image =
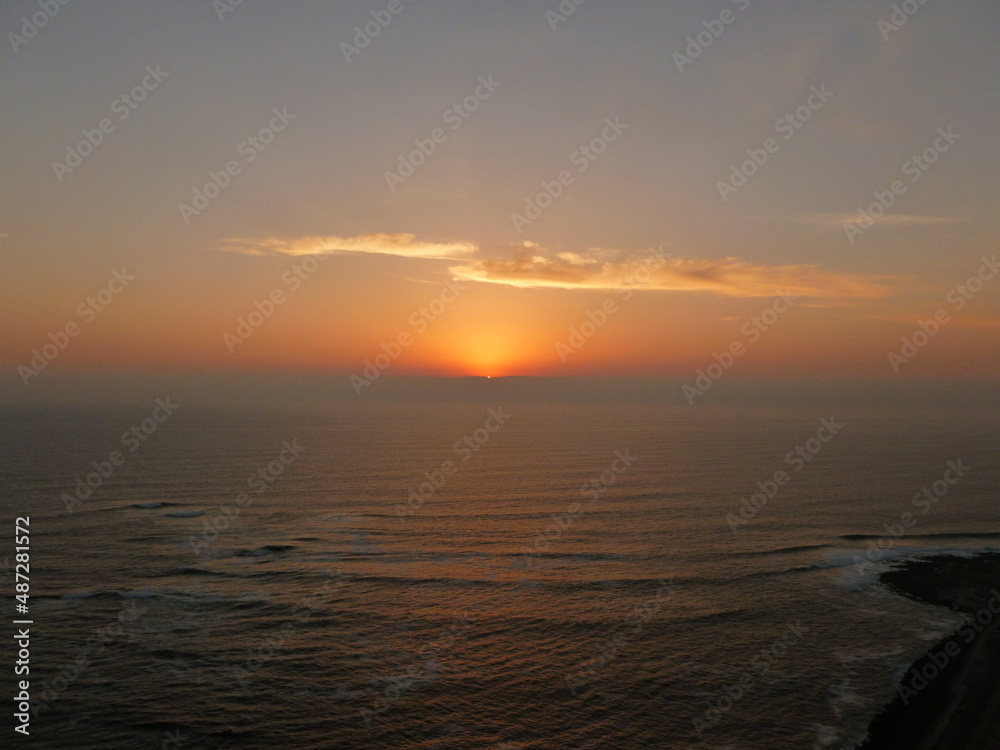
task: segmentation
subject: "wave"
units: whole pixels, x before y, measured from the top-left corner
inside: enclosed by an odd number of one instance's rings
[[[570,553],[536,552],[527,553],[517,552],[494,553],[471,551],[452,553],[402,551],[386,551],[373,544],[371,549],[351,549],[332,558],[323,558],[323,561],[357,561],[376,560],[381,564],[426,562],[442,564],[475,560],[523,560],[528,558],[577,562],[633,562],[636,558],[629,555],[606,553]],[[520,568],[525,565],[514,566]]]
[[[232,609],[245,609],[271,606],[269,594],[249,593],[238,594],[210,591],[188,590],[172,588],[145,588],[112,592],[102,592],[95,595],[102,597],[110,596],[128,600],[157,600],[178,599],[194,600],[201,603],[214,604],[220,604]]]
[[[812,544],[784,547],[772,549],[727,553],[725,557],[761,557],[771,555],[782,555],[813,551],[830,548],[830,544],[823,543],[819,544]]]
[[[607,578],[584,580],[551,580],[533,575],[553,569],[555,565],[536,564],[502,569],[502,573],[512,574],[502,578],[495,573],[484,577],[416,576],[361,573],[350,573],[347,578],[356,583],[366,583],[377,586],[450,586],[462,588],[491,588],[528,587],[564,591],[578,591],[618,589],[653,590],[662,588],[667,578]],[[705,577],[701,576],[671,577],[672,586],[687,586],[722,587],[741,581],[775,577],[813,572],[842,565],[818,564],[762,570],[734,576]],[[305,580],[301,571],[268,570],[240,575],[248,578],[281,581]],[[847,560],[842,566],[853,566],[853,560]]]
[[[543,579],[518,577],[506,579],[462,578],[448,577],[415,577],[359,574],[350,576],[351,581],[388,586],[445,585],[463,588],[493,588],[499,590],[520,587],[542,588],[549,590],[577,591],[619,589],[643,590],[648,589],[652,591],[662,589],[665,585],[656,578],[620,578],[580,581],[551,581]],[[729,582],[728,580],[691,577],[682,579],[672,578],[672,586],[685,584],[700,585],[720,585]]]
[[[500,553],[495,556],[499,558],[519,558],[526,557],[546,559],[562,559],[574,561],[617,561],[630,562],[635,559],[633,556],[627,555],[607,553],[561,553],[539,552],[532,552],[530,553]]]
[[[158,574],[155,577],[188,576],[230,576],[233,574],[210,570],[193,566],[180,566],[170,571]]]
[[[269,544],[250,550],[242,550],[237,552],[235,556],[244,557],[261,557],[270,554],[274,554],[281,553],[296,549],[295,545],[283,545]]]
[[[972,548],[952,547],[901,546],[882,549],[880,559],[873,561],[868,558],[866,550],[859,549],[835,551],[828,555],[827,563],[815,567],[825,569],[845,569],[839,583],[847,589],[859,589],[868,587],[878,583],[880,574],[901,563],[930,557],[949,556],[972,558],[980,555],[997,553],[998,549],[991,547],[978,547]],[[854,535],[867,538],[865,535]],[[871,537],[877,539],[881,537]]]
[[[1000,538],[1000,532],[992,531],[987,532],[950,532],[919,534],[907,534],[902,538],[911,539],[946,539],[969,538]],[[849,534],[838,537],[841,539],[852,541],[877,540],[886,537],[888,534]]]
[[[829,547],[829,544],[813,544],[811,545],[803,545],[787,547],[764,551],[760,554],[784,554],[821,549]]]
[[[495,511],[484,514],[484,516],[493,519],[520,520],[532,520],[541,522],[548,526],[552,524],[551,516],[555,513],[562,513],[566,510],[565,502],[560,506],[561,498],[553,498],[553,507],[548,507],[535,511],[521,511],[511,512]],[[356,513],[349,516],[329,516],[311,519],[343,523],[355,523],[363,519],[389,519],[396,520],[400,517],[394,513]],[[464,513],[434,513],[418,511],[416,517],[431,520],[435,519],[469,521],[469,516]],[[580,512],[579,517],[596,517],[603,516],[612,517],[620,515],[620,509],[591,509],[586,507]],[[384,529],[372,529],[370,533],[385,533]]]

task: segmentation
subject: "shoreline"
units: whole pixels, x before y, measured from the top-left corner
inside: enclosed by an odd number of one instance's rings
[[[879,580],[897,593],[920,602],[948,608],[965,616],[967,621],[955,632],[938,642],[910,666],[899,684],[892,699],[870,723],[866,740],[857,746],[857,750],[1000,750],[1000,553],[986,553],[970,558],[940,555],[904,563],[898,568],[882,573]]]

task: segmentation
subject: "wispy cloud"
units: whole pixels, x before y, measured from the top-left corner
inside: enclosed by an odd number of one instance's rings
[[[325,236],[245,238],[226,239],[218,246],[220,251],[259,256],[289,255],[293,256],[352,253],[381,254],[412,258],[442,260],[461,260],[473,254],[478,250],[476,244],[459,242],[443,243],[420,241],[412,234],[373,234],[351,237]]]
[[[893,227],[901,227],[935,225],[952,225],[969,221],[971,217],[965,216],[938,216],[903,214],[889,214],[874,219],[874,223],[880,226]],[[842,229],[845,223],[858,221],[858,212],[844,214],[818,214],[790,217],[786,220],[831,229]]]
[[[515,255],[505,258],[474,258],[480,249],[475,243],[463,242],[439,243],[420,241],[412,234],[373,234],[350,237],[324,236],[248,238],[228,239],[219,244],[218,250],[254,256],[295,256],[356,253],[378,254],[420,259],[457,261],[448,269],[454,276],[465,280],[526,288],[611,290],[627,285],[637,289],[679,292],[703,292],[735,297],[769,297],[781,290],[818,299],[881,298],[890,294],[889,278],[830,272],[808,264],[776,266],[756,265],[735,257],[715,259],[683,259],[652,251],[626,253],[594,247],[585,251],[552,253],[535,243],[525,242],[515,247]]]
[[[755,265],[734,257],[715,259],[682,259],[670,257],[654,263],[652,253],[633,255],[625,259],[606,260],[607,251],[596,251],[590,255],[574,254],[545,255],[537,245],[527,245],[516,257],[505,259],[479,260],[451,267],[451,272],[461,279],[519,287],[573,289],[613,289],[629,284],[638,289],[669,291],[704,292],[737,297],[768,297],[780,290],[815,298],[881,298],[890,294],[889,279],[831,272],[806,264],[779,266]]]

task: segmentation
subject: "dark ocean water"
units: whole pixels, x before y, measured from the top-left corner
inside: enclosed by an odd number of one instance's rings
[[[959,622],[953,614],[894,596],[874,581],[887,561],[944,549],[963,555],[1000,546],[998,419],[973,413],[524,405],[341,405],[255,414],[179,409],[161,424],[148,421],[149,410],[7,412],[0,423],[2,492],[4,618],[13,613],[13,519],[31,520],[32,748],[398,748],[402,750],[530,750],[666,748],[853,748],[911,660]],[[734,531],[726,515],[781,470],[789,479]],[[866,550],[908,511],[917,519],[881,558]],[[96,463],[110,475],[83,501],[73,491]],[[949,460],[970,467],[953,485],[944,481]],[[832,419],[837,434],[819,433],[822,419]],[[3,667],[5,694],[14,695],[8,666]],[[926,485],[935,502],[912,499]]]

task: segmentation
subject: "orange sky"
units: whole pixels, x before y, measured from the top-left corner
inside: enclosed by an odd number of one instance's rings
[[[692,378],[733,346],[744,347],[728,372],[733,376],[995,378],[1000,362],[1000,282],[989,279],[965,300],[949,299],[996,254],[1000,228],[994,200],[1000,153],[994,134],[1000,102],[994,71],[996,9],[925,5],[913,22],[888,38],[879,30],[877,10],[826,3],[788,3],[739,12],[726,39],[680,71],[672,54],[704,20],[701,6],[589,5],[555,30],[533,4],[474,3],[457,15],[445,3],[415,4],[363,54],[345,61],[335,38],[369,11],[354,4],[242,7],[221,25],[170,7],[127,7],[53,24],[10,60],[0,127],[15,147],[4,149],[0,236],[4,291],[0,301],[0,360],[11,395],[56,371],[101,370],[358,373],[402,335],[411,337],[385,370],[393,375],[641,375]],[[283,299],[259,329],[235,345],[229,335],[274,292]],[[153,64],[165,75],[123,119],[117,97],[146,81]],[[136,278],[99,312],[80,312],[123,269]],[[752,322],[783,293],[798,297],[765,330]],[[940,310],[948,319],[922,347],[907,343]],[[119,55],[94,53],[115,35],[129,39]],[[50,342],[69,326],[79,328],[62,350]],[[97,146],[85,143],[104,118],[110,119]],[[861,209],[883,215],[870,226],[859,218]],[[4,9],[0,22],[19,23],[13,8]]]
[[[737,341],[746,347],[733,366],[733,374],[884,375],[892,372],[886,356],[940,308],[951,310],[950,320],[905,368],[906,374],[989,377],[998,366],[998,348],[983,345],[1000,339],[995,296],[974,298],[959,312],[945,299],[952,283],[919,287],[911,278],[859,278],[807,269],[740,268],[725,291],[665,289],[656,286],[683,286],[685,279],[661,273],[669,261],[642,277],[642,265],[656,262],[648,250],[631,254],[645,284],[619,285],[617,261],[596,261],[592,270],[546,288],[456,279],[454,261],[349,253],[326,256],[293,289],[294,267],[308,256],[250,256],[221,252],[204,252],[201,276],[171,280],[168,268],[153,276],[134,270],[135,280],[89,323],[60,294],[42,297],[23,291],[24,307],[7,318],[12,332],[2,341],[5,360],[21,365],[69,321],[77,321],[82,329],[52,363],[55,368],[86,366],[314,371],[341,374],[361,373],[366,361],[388,352],[391,374],[487,375],[656,374],[675,376],[696,372]],[[777,295],[764,295],[769,275],[790,285],[773,289],[801,293],[774,312]],[[264,311],[274,289],[281,300],[267,318],[254,310],[258,301]],[[709,265],[696,268],[694,286],[705,286]],[[971,276],[983,263],[973,255],[966,265]],[[589,269],[574,257],[575,269]]]

